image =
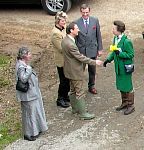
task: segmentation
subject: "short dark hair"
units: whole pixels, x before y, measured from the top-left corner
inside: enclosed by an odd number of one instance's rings
[[[69,24],[66,28],[66,33],[69,34],[71,33],[71,29],[74,30],[74,26],[77,24],[74,22],[73,22],[69,23]]]
[[[112,23],[116,26],[117,26],[117,31],[121,32],[122,34],[125,30],[125,24],[121,21],[117,20]]]
[[[87,9],[88,8],[90,12],[90,6],[86,4],[82,4],[80,7],[80,11],[83,9]]]

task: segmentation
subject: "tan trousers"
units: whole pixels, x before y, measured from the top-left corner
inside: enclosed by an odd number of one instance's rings
[[[83,80],[71,80],[70,78],[70,95],[73,95],[73,93],[76,97],[76,99],[80,99],[85,97],[85,94],[83,88]]]

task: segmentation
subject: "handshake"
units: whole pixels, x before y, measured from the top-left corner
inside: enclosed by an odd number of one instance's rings
[[[103,63],[103,67],[106,67],[107,63],[111,63],[110,62],[107,58],[104,62],[100,60],[96,60],[96,65],[97,65],[101,66]]]
[[[104,62],[100,60],[96,60],[96,65],[97,65],[101,66],[103,63],[103,67],[106,67],[107,63],[110,63],[110,61],[106,59]]]
[[[121,48],[118,48],[117,45],[110,45],[110,50],[111,52],[115,52],[116,55],[120,55],[119,54],[121,50]]]
[[[106,59],[103,64],[103,67],[106,67],[107,63],[109,63],[111,62],[107,59]]]

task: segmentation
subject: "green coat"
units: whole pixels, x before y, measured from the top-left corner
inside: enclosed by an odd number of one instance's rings
[[[117,89],[123,92],[129,92],[133,90],[132,78],[132,74],[127,74],[125,71],[124,65],[126,64],[130,64],[134,63],[133,61],[134,55],[134,51],[132,42],[124,35],[123,35],[120,41],[117,46],[119,49],[120,47],[122,51],[118,54],[120,55],[116,55],[115,52],[111,52],[108,56],[107,59],[111,62],[113,59],[114,61],[116,77],[116,85]],[[114,36],[114,42],[115,40],[116,36],[115,38]]]

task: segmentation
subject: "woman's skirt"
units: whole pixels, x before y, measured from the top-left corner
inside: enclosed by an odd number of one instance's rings
[[[42,99],[37,99],[39,100],[27,101],[21,101],[22,118],[22,122],[23,130],[24,135],[29,136],[35,136],[39,134],[41,132],[43,132],[47,130],[48,128],[46,120],[45,113],[43,105]]]

